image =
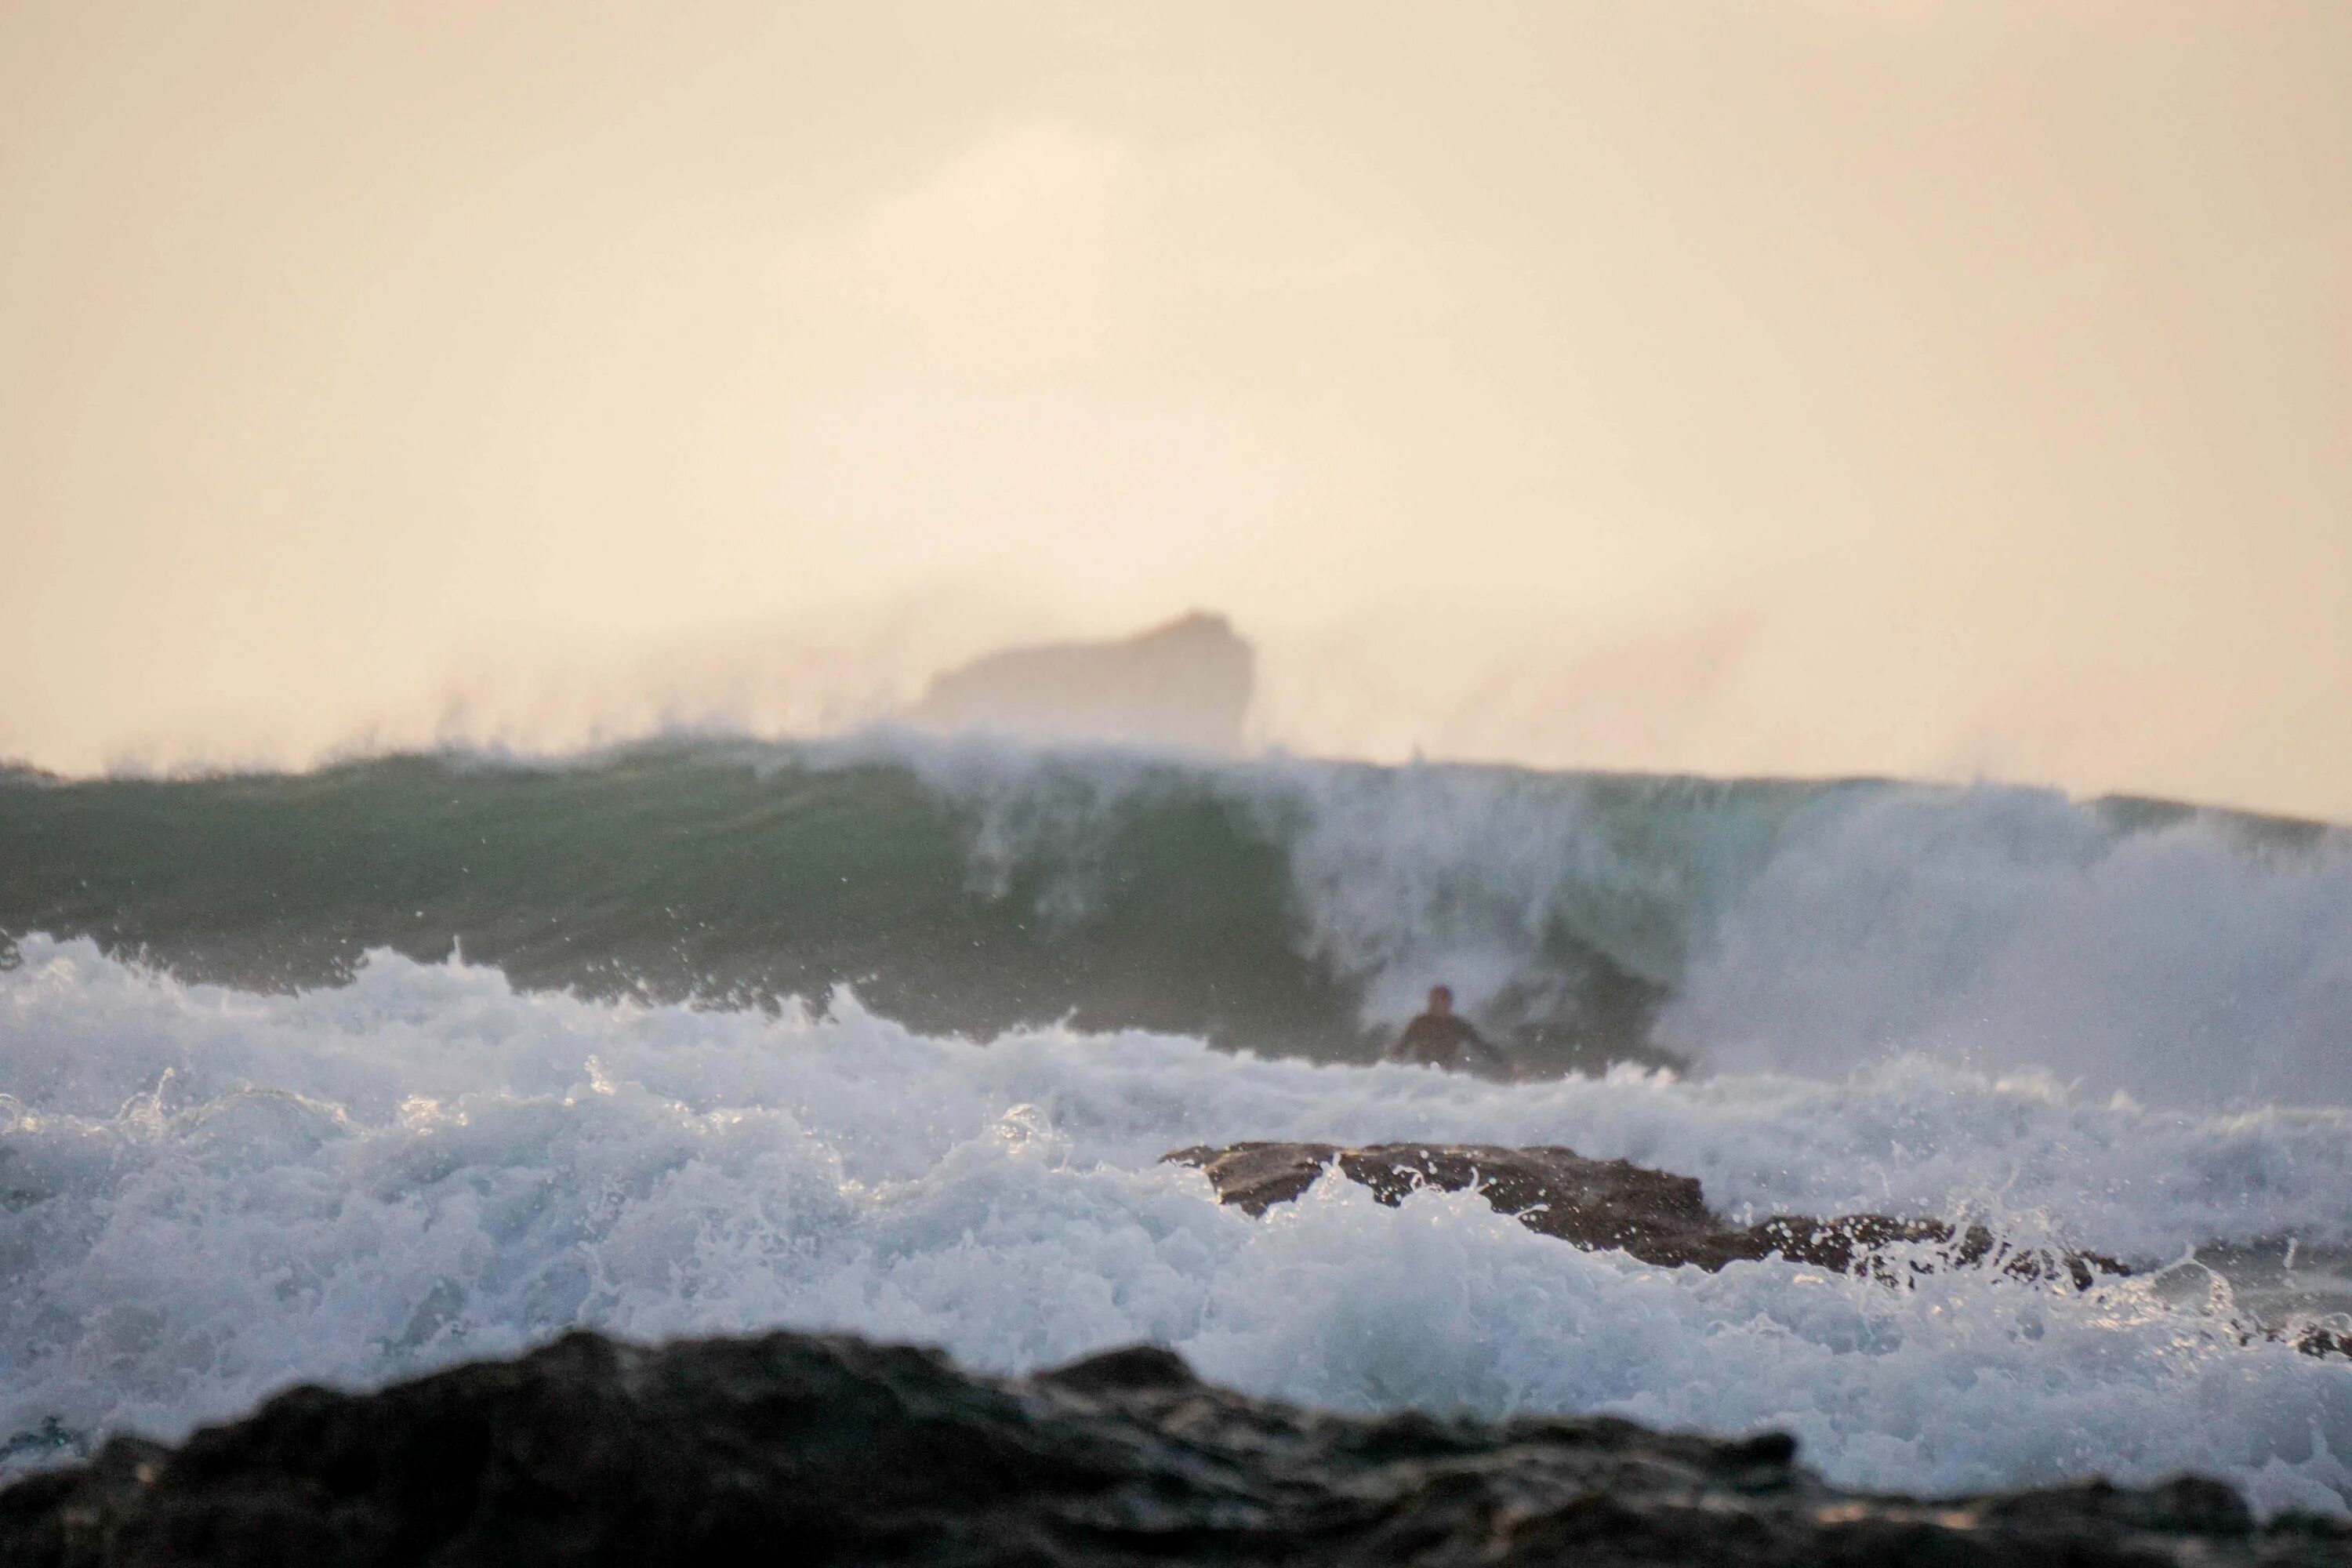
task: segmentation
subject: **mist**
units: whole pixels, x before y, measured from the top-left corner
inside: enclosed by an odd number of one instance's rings
[[[1224,613],[1258,652],[1248,743],[1329,755],[1479,757],[1559,767],[2004,778],[2352,818],[2352,741],[2337,722],[2352,663],[2352,16],[2335,5],[1807,4],[1704,14],[1505,5],[1458,16],[1410,7],[749,6],[92,7],[38,0],[0,13],[0,754],[58,771],[307,763],[348,751],[462,742],[562,747],[686,724],[781,733],[850,729],[903,710],[936,674],[1001,647],[1128,635],[1195,609]]]

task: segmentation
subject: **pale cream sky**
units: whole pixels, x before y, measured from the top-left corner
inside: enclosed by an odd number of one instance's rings
[[[1307,750],[1734,771],[1978,773],[2352,815],[2352,5],[2156,0],[1658,5],[474,4],[5,4],[0,19],[0,752],[58,767],[276,757],[456,729],[551,741],[703,710],[779,729],[851,716],[999,636],[1120,630],[1199,605],[1224,610],[1265,649],[1260,734]]]

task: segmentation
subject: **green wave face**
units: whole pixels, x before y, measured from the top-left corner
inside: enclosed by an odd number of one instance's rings
[[[0,777],[0,931],[85,937],[191,978],[279,990],[344,980],[369,949],[496,965],[519,986],[739,1005],[824,998],[845,982],[867,1006],[925,1030],[985,1034],[1039,1019],[1202,1034],[1224,1045],[1335,1060],[1368,1058],[1432,981],[1448,980],[1538,1069],[1665,1058],[1654,1026],[1701,960],[1719,970],[1783,919],[1751,895],[1763,885],[1792,910],[1862,911],[1872,930],[1877,904],[1934,909],[1993,868],[2012,880],[2098,862],[2126,839],[2219,822],[2237,858],[2305,854],[2327,834],[2138,801],[2078,807],[2047,793],[1541,773],[1502,768],[1357,765],[1281,759],[1237,764],[874,737],[818,745],[668,741],[546,765],[456,756],[379,757],[308,774],[78,782]],[[1969,961],[1958,947],[1902,957],[1933,986]],[[1964,902],[1935,941],[1969,939],[1992,918]],[[1816,860],[1857,884],[1817,893]],[[1891,858],[1878,847],[1891,821],[1906,835]]]
[[[1196,793],[1157,799],[1096,828],[1083,852],[1111,868],[1079,911],[1046,856],[985,876],[973,868],[977,813],[897,765],[751,762],[698,749],[657,748],[560,769],[479,767],[433,758],[381,759],[307,775],[7,788],[0,813],[0,928],[84,935],[194,977],[272,989],[337,982],[372,948],[498,965],[516,984],[662,999],[767,1000],[853,984],[866,1005],[924,1028],[982,1032],[1071,1013],[1090,1028],[1129,1025],[1270,1041],[1319,1054],[1350,1049],[1358,1039],[1352,994],[1291,951],[1282,853],[1231,806]]]

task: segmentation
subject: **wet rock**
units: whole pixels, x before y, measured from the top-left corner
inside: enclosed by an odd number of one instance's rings
[[[2320,1324],[2295,1324],[2289,1336],[2297,1350],[2313,1356],[2352,1359],[2352,1334],[2334,1330]]]
[[[2297,1518],[2258,1529],[2230,1489],[2194,1478],[2137,1492],[2097,1485],[1931,1502],[1840,1493],[1795,1465],[1791,1441],[1774,1433],[1735,1442],[1653,1433],[1614,1419],[1344,1418],[1250,1399],[1202,1384],[1167,1351],[1129,1348],[1023,1381],[972,1376],[931,1352],[877,1346],[852,1337],[783,1333],[640,1349],[580,1332],[515,1362],[473,1364],[367,1395],[300,1388],[176,1448],[117,1438],[84,1467],[33,1477],[0,1493],[0,1563],[38,1568],[184,1564],[352,1565],[860,1563],[1756,1564],[2123,1565],[2352,1563],[2352,1526]]]
[[[1478,1191],[1493,1207],[1538,1231],[1592,1249],[1620,1248],[1647,1263],[1717,1270],[1729,1262],[1779,1257],[1842,1272],[1860,1268],[1885,1279],[1940,1266],[1992,1268],[2022,1279],[2065,1277],[2084,1289],[2099,1276],[2128,1273],[2122,1262],[2093,1252],[2013,1246],[1981,1226],[1958,1226],[1938,1219],[1864,1215],[1825,1218],[1780,1215],[1747,1226],[1733,1226],[1707,1209],[1699,1180],[1618,1160],[1592,1160],[1564,1147],[1393,1143],[1355,1148],[1308,1142],[1243,1142],[1178,1150],[1162,1158],[1196,1166],[1207,1173],[1223,1202],[1260,1215],[1274,1205],[1294,1200],[1331,1167],[1393,1205],[1415,1186]],[[1924,1244],[1929,1256],[1908,1255],[1898,1268],[1880,1255],[1902,1244]]]

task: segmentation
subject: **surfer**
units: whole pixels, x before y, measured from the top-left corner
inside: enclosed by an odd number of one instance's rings
[[[1484,1039],[1468,1021],[1453,1012],[1453,993],[1448,985],[1437,984],[1428,992],[1426,1011],[1407,1025],[1384,1058],[1387,1061],[1416,1065],[1433,1065],[1448,1070],[1471,1070],[1495,1076],[1509,1076],[1509,1064],[1504,1054]]]

